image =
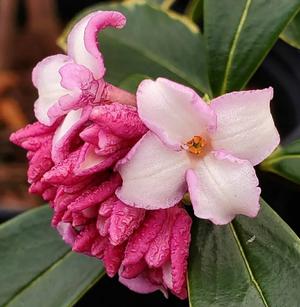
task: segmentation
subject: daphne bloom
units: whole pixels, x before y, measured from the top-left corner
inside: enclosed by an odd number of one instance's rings
[[[156,81],[146,80],[140,84],[137,94],[138,113],[145,125],[150,129],[119,164],[117,168],[123,178],[123,185],[117,192],[118,197],[127,204],[132,206],[149,209],[168,208],[180,201],[185,193],[189,191],[195,215],[201,218],[209,219],[216,224],[225,224],[231,221],[235,215],[240,214],[255,217],[259,209],[259,200],[260,190],[253,166],[259,163],[269,155],[279,143],[279,135],[274,125],[269,106],[273,93],[272,88],[261,90],[237,92],[230,93],[215,99],[208,105],[191,89],[171,81],[159,77]]]

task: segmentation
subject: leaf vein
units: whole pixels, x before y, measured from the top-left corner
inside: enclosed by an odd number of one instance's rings
[[[250,278],[250,279],[257,291],[262,300],[263,304],[267,307],[269,307],[269,306],[261,288],[260,287],[257,281],[251,268],[248,260],[246,256],[245,252],[243,248],[236,232],[233,224],[231,223],[230,222],[229,226],[235,241],[237,245],[243,260]]]

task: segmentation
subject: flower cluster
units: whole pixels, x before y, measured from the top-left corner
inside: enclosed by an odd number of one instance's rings
[[[122,186],[122,180],[118,172],[114,170],[116,164],[148,130],[139,117],[137,112],[135,96],[108,83],[104,79],[105,69],[102,56],[98,49],[97,42],[97,32],[109,26],[119,28],[125,25],[125,17],[117,12],[108,11],[91,13],[74,26],[68,37],[68,54],[51,56],[39,63],[33,71],[33,82],[39,93],[39,97],[35,104],[35,114],[38,121],[22,129],[11,135],[11,141],[27,150],[29,163],[28,178],[30,185],[30,192],[40,194],[52,207],[54,212],[52,224],[74,251],[102,259],[109,277],[118,273],[120,281],[131,289],[141,293],[146,293],[161,290],[166,296],[169,290],[180,298],[186,298],[186,278],[187,262],[190,238],[191,219],[179,201],[170,209],[147,210],[128,206],[115,195],[116,190]]]
[[[142,293],[147,293],[160,290],[167,296],[169,290],[180,298],[187,298],[186,273],[190,239],[191,219],[181,203],[185,193],[189,193],[194,212],[197,217],[211,220],[214,224],[228,224],[238,213],[254,218],[259,210],[260,190],[254,167],[269,155],[279,143],[279,136],[270,112],[270,103],[273,93],[272,88],[260,90],[229,93],[214,99],[209,103],[204,102],[193,89],[163,78],[142,81],[135,96],[104,81],[105,69],[103,59],[97,45],[97,32],[107,27],[123,28],[126,19],[121,13],[109,11],[91,13],[74,26],[68,37],[68,54],[49,57],[38,64],[33,71],[33,82],[40,94],[35,104],[35,114],[38,121],[13,134],[10,141],[28,150],[30,192],[39,194],[50,203],[54,211],[52,223],[74,251],[102,259],[109,277],[119,273],[119,280],[133,290]]]

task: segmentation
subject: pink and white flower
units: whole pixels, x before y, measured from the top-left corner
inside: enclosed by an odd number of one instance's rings
[[[209,219],[216,224],[228,224],[238,213],[254,218],[259,210],[259,201],[260,191],[255,171],[253,167],[262,161],[275,149],[279,142],[279,137],[270,112],[270,101],[273,95],[272,88],[251,91],[233,92],[214,99],[207,105],[192,89],[163,78],[159,78],[155,81],[145,79],[138,88],[137,97],[138,113],[145,125],[150,129],[117,166],[123,180],[123,185],[117,192],[117,196],[125,203],[135,207],[149,209],[159,209],[172,207],[182,199],[185,193],[189,191],[195,215],[200,218]]]

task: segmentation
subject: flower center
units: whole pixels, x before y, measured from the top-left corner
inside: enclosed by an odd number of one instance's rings
[[[194,136],[193,138],[186,143],[187,148],[186,148],[189,152],[194,154],[196,155],[200,155],[202,154],[204,149],[207,144],[206,140],[203,137],[199,136]]]

